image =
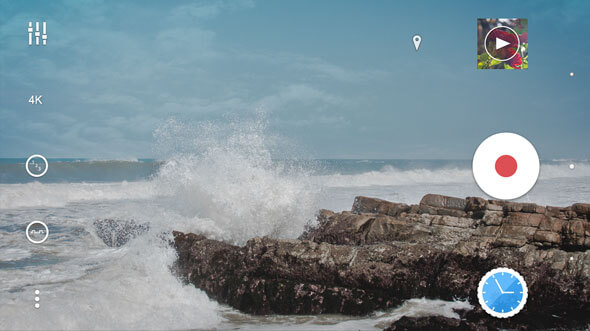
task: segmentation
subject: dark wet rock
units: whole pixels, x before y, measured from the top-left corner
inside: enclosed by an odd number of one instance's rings
[[[430,330],[436,331],[455,330],[482,330],[480,331],[489,330],[484,326],[479,326],[473,323],[470,323],[463,320],[439,316],[412,317],[404,316],[391,324],[388,328],[384,329],[386,331],[407,331]]]
[[[150,226],[147,224],[139,224],[131,220],[102,219],[94,221],[93,225],[99,238],[109,247],[119,247],[126,244],[130,240],[148,231]]]
[[[495,318],[489,315],[478,305],[472,310],[468,310],[460,312],[461,320],[466,321],[466,326],[471,327],[471,330],[545,330],[549,329],[554,330],[585,330],[588,324],[581,323],[575,319],[570,320],[567,316],[548,315],[541,318],[531,318],[531,316],[518,314],[510,318],[505,319]]]
[[[175,241],[179,256],[178,265],[180,274],[185,276],[187,280],[205,291],[220,302],[228,304],[242,311],[255,314],[315,314],[324,313],[365,314],[378,309],[392,307],[401,303],[400,299],[395,299],[395,292],[413,290],[399,287],[393,293],[384,293],[385,287],[377,285],[374,289],[364,286],[374,282],[379,283],[385,281],[379,274],[390,274],[394,266],[382,261],[396,252],[391,249],[383,252],[379,246],[369,249],[361,249],[351,246],[338,246],[295,240],[276,240],[268,238],[256,238],[249,240],[243,248],[208,239],[198,235],[174,232]]]
[[[388,331],[399,330],[447,330],[468,331],[515,330],[587,330],[588,325],[572,323],[569,320],[555,316],[548,316],[543,319],[530,319],[525,316],[517,315],[508,319],[501,319],[492,317],[483,311],[480,307],[474,308],[476,309],[460,311],[460,319],[438,316],[428,316],[412,317],[404,316],[396,321],[392,322],[390,326],[384,329]]]
[[[245,312],[256,314],[305,314],[338,313],[359,315],[394,307],[407,299],[419,297],[436,298],[447,300],[466,298],[477,308],[462,315],[464,322],[450,321],[444,318],[407,319],[391,327],[413,329],[436,322],[444,328],[467,329],[578,327],[590,324],[590,231],[583,204],[563,208],[471,198],[465,199],[428,195],[419,204],[410,206],[364,197],[356,198],[352,212],[335,213],[327,210],[320,211],[316,227],[308,229],[298,240],[279,240],[267,238],[253,238],[243,247],[234,246],[198,235],[175,232],[175,243],[179,256],[177,267],[181,276],[219,301]],[[499,267],[507,267],[517,270],[527,282],[529,297],[523,310],[515,317],[499,320],[489,316],[479,308],[476,290],[481,277],[490,270]]]
[[[541,327],[527,323],[523,323],[513,320],[497,319],[489,316],[485,312],[481,311],[482,315],[478,314],[477,316],[473,314],[465,315],[470,320],[462,319],[458,319],[440,316],[432,316],[412,317],[404,316],[398,320],[393,322],[390,326],[384,329],[386,331],[407,331],[428,330],[461,331],[475,331],[508,330],[533,330],[544,329],[543,325]],[[563,327],[556,329],[570,330],[570,328]]]

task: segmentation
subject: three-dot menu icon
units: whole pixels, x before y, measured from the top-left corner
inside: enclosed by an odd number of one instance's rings
[[[39,304],[40,299],[39,294],[40,296],[40,292],[39,290],[35,290],[35,296],[34,300],[35,302],[34,307],[37,309],[41,308],[40,307],[40,302]]]

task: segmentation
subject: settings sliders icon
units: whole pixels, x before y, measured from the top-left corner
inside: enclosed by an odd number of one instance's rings
[[[35,45],[40,46],[38,45],[43,45],[43,46],[47,45],[47,26],[46,22],[36,22],[28,21],[28,45],[30,46]]]

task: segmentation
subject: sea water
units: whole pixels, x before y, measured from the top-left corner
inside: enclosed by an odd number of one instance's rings
[[[420,316],[436,314],[458,318],[452,308],[469,309],[472,304],[459,298],[452,302],[415,298],[394,309],[362,317],[334,315],[306,316],[251,316],[217,303],[200,290],[177,279],[170,270],[177,256],[169,244],[172,230],[203,233],[209,237],[241,245],[254,236],[270,236],[278,238],[296,238],[307,224],[312,224],[318,209],[349,210],[356,195],[364,195],[398,202],[417,203],[424,194],[435,193],[460,197],[485,195],[473,181],[469,160],[311,160],[276,157],[275,142],[257,122],[228,128],[211,125],[186,126],[172,120],[155,133],[157,159],[121,160],[49,159],[48,175],[37,179],[27,176],[24,167],[25,159],[0,159],[0,329],[272,329],[380,329],[402,316]],[[519,200],[561,206],[590,201],[590,163],[582,160],[542,161],[540,180],[530,192]],[[121,247],[108,247],[98,236],[93,221],[106,218],[149,223],[149,230]],[[41,244],[32,244],[25,238],[25,228],[31,221],[44,221],[50,229],[49,239]],[[39,308],[34,308],[34,296],[39,296]]]

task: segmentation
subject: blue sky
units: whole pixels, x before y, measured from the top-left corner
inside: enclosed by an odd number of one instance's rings
[[[226,114],[238,114],[247,118],[261,108],[268,114],[269,131],[282,135],[317,158],[451,158],[470,159],[479,142],[495,132],[510,131],[524,135],[536,146],[541,158],[589,158],[590,114],[587,104],[590,47],[586,42],[590,28],[590,1],[404,1],[237,1],[215,2],[185,1],[0,1],[0,157],[23,157],[37,153],[50,157],[128,158],[153,156],[153,131],[172,117],[186,122],[223,121]],[[527,71],[476,71],[476,19],[480,17],[520,17],[529,19],[529,66]],[[26,23],[39,20],[48,22],[48,47],[28,47]],[[43,106],[32,106],[26,102],[32,94],[43,94]],[[419,52],[415,51],[410,38],[417,33],[424,37]]]

